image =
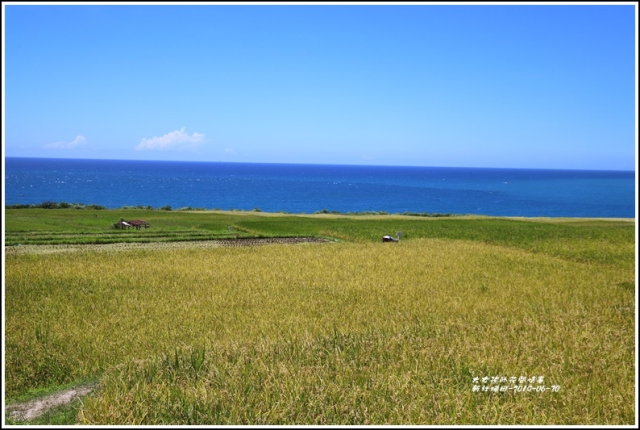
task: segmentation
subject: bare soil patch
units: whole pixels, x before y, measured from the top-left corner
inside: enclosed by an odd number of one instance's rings
[[[22,403],[16,403],[6,407],[6,414],[11,418],[20,421],[30,420],[39,417],[51,409],[69,403],[82,396],[89,394],[95,387],[95,385],[79,386],[56,393],[37,399]]]
[[[274,244],[286,244],[319,243],[330,242],[329,240],[315,237],[287,237],[285,238],[247,238],[195,241],[158,242],[144,243],[125,243],[103,244],[77,245],[33,245],[5,246],[5,255],[20,254],[45,254],[65,252],[100,251],[154,250],[167,249],[202,248],[232,247],[243,246],[258,246]]]

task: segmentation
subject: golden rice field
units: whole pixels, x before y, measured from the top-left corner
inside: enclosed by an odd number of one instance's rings
[[[554,255],[475,241],[422,238],[394,243],[329,243],[227,248],[193,248],[7,255],[5,271],[5,390],[8,398],[38,387],[98,377],[98,389],[84,401],[76,420],[82,424],[561,424],[631,425],[635,423],[635,269],[625,265],[587,263],[560,258]]]

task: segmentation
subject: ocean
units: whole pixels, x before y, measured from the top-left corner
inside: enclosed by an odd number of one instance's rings
[[[535,217],[635,217],[635,171],[606,171],[374,166],[205,162],[55,159],[7,157],[5,161],[5,205],[20,204],[37,204],[47,201],[101,205],[111,209],[127,206],[150,206],[157,208],[169,205],[173,210],[185,207],[230,210],[259,210],[267,212],[312,213],[323,210],[345,212],[384,211],[390,213],[416,212]]]

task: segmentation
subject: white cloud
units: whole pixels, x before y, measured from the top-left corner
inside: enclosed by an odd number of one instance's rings
[[[159,137],[155,136],[149,139],[145,138],[134,148],[137,150],[157,150],[180,149],[187,149],[194,148],[204,141],[205,136],[204,134],[195,132],[191,135],[187,134],[183,126],[180,130],[176,130]]]
[[[66,149],[72,149],[77,147],[86,143],[86,139],[83,135],[79,135],[71,142],[58,142],[44,145],[45,148]]]
[[[225,148],[224,152],[227,154],[235,154],[235,151],[231,148]]]

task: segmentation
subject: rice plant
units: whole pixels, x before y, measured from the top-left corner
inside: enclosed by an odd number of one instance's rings
[[[561,250],[557,244],[528,250],[494,241],[418,238],[391,244],[365,242],[234,248],[148,250],[40,255],[6,255],[5,367],[7,396],[12,399],[31,389],[100,376],[100,388],[79,410],[78,422],[96,424],[630,424],[634,423],[635,334],[635,270],[624,262],[634,250],[604,247],[602,258],[590,254],[590,240],[572,239],[576,249]],[[482,378],[535,377],[559,389],[553,392],[483,391]],[[510,231],[524,243],[536,243],[534,237],[517,228]]]

